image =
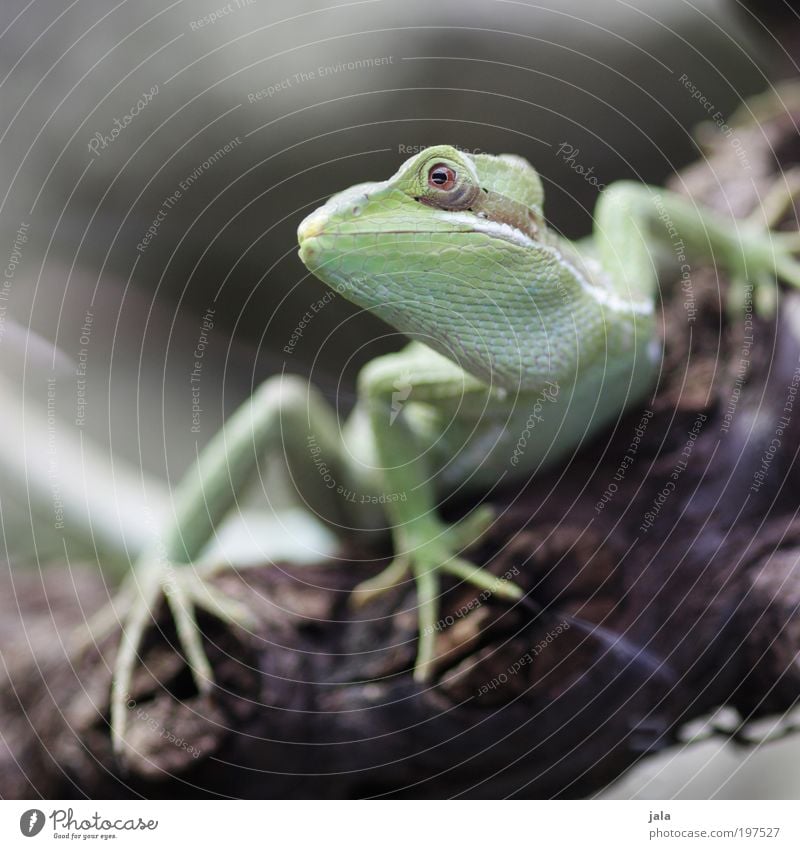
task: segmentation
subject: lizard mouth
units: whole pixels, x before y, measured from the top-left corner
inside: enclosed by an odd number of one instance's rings
[[[336,242],[337,238],[350,240],[365,236],[370,237],[389,237],[397,235],[413,235],[419,237],[429,236],[433,245],[438,237],[450,236],[454,234],[445,234],[440,231],[417,229],[367,230],[349,231],[345,233],[326,231],[321,228],[311,227],[304,229],[301,223],[302,232],[298,230],[299,257],[305,266],[313,271],[321,266],[323,254],[330,259],[332,252],[337,252]],[[471,235],[477,231],[465,231],[460,231],[460,235]],[[363,246],[363,250],[374,247],[374,243],[368,246]]]
[[[376,238],[409,235],[419,238],[429,238],[433,247],[445,235],[451,240],[455,237],[473,238],[477,236],[487,237],[492,241],[509,243],[515,246],[527,248],[535,245],[529,235],[504,222],[478,218],[468,213],[447,212],[445,221],[452,228],[447,231],[436,228],[416,227],[370,228],[368,220],[360,221],[361,227],[357,229],[349,227],[344,231],[339,229],[324,206],[309,214],[300,224],[297,232],[300,260],[313,272],[322,265],[325,258],[330,256],[331,250],[335,251],[337,240],[341,238],[350,240],[365,237]]]
[[[337,238],[353,240],[362,237],[373,237],[377,238],[410,235],[420,238],[429,237],[431,246],[435,247],[445,237],[452,241],[456,237],[472,238],[478,236],[486,238],[494,242],[505,243],[520,247],[530,247],[535,245],[525,234],[507,225],[490,223],[489,227],[473,226],[447,232],[435,229],[416,228],[370,229],[349,230],[345,233],[330,230],[326,231],[319,220],[311,222],[307,219],[302,222],[298,230],[299,256],[306,266],[318,260],[323,250],[321,241],[325,240],[325,252],[334,251]],[[374,242],[368,247],[375,247]]]

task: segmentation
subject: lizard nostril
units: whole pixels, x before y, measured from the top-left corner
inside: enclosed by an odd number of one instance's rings
[[[300,239],[300,244],[298,254],[304,265],[309,266],[313,265],[318,253],[317,248],[317,240],[311,236],[311,238]]]

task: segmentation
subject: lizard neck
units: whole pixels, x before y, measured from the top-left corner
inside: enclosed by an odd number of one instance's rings
[[[482,369],[481,352],[466,352],[467,370],[510,391],[539,391],[550,382],[556,381],[565,386],[576,385],[589,375],[601,381],[612,378],[629,382],[631,391],[640,394],[653,382],[653,364],[659,361],[660,350],[655,329],[653,303],[626,298],[614,290],[599,266],[583,258],[569,245],[543,244],[530,249],[522,267],[505,266],[510,278],[505,287],[496,285],[491,289],[497,308],[493,348],[490,352],[490,370]]]
[[[581,255],[571,242],[554,241],[537,248],[531,257],[531,296],[543,316],[543,324],[547,329],[543,346],[561,360],[560,369],[578,376],[593,363],[605,363],[608,368],[623,367],[637,359],[655,360],[660,351],[655,330],[655,313],[653,300],[617,291],[597,260]]]

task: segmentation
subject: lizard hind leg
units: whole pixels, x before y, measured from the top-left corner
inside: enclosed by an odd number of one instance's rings
[[[743,302],[748,295],[747,288],[752,286],[755,308],[762,314],[769,311],[775,299],[769,289],[774,289],[778,278],[791,285],[800,287],[800,263],[794,256],[800,249],[800,234],[771,230],[770,226],[781,217],[800,190],[800,177],[792,174],[791,179],[782,182],[758,210],[745,219],[732,219],[699,205],[676,193],[622,180],[610,186],[598,201],[594,231],[596,246],[603,265],[620,294],[654,295],[657,287],[657,270],[652,258],[652,241],[662,245],[681,263],[681,273],[687,274],[696,258],[710,258],[727,272],[732,282],[731,305]]]

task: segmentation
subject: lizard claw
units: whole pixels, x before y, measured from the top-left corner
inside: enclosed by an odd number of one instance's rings
[[[387,569],[375,577],[356,586],[351,597],[351,603],[360,606],[410,577],[416,581],[419,628],[417,655],[414,670],[414,678],[419,684],[429,679],[435,660],[435,634],[441,628],[437,620],[441,572],[447,573],[484,591],[487,597],[492,595],[514,601],[523,597],[524,593],[517,585],[488,571],[459,556],[461,551],[473,544],[485,534],[493,520],[494,514],[490,507],[480,507],[460,522],[450,526],[443,526],[436,522],[418,526],[410,525],[403,528],[400,551]]]
[[[396,555],[388,567],[374,577],[358,584],[352,591],[350,603],[357,608],[362,607],[385,592],[401,583],[413,573],[413,557],[406,553]],[[460,521],[443,529],[442,534],[445,540],[447,551],[458,551],[467,549],[478,542],[487,532],[495,518],[494,510],[486,505],[482,505]],[[468,564],[470,573],[476,573],[479,569],[466,561],[459,561]],[[463,573],[450,569],[451,573],[469,581]]]
[[[246,629],[253,629],[256,620],[248,608],[231,598],[208,582],[212,570],[184,564],[177,565],[167,562],[148,562],[140,565],[127,580],[120,593],[129,608],[122,621],[122,635],[113,670],[110,708],[112,744],[115,754],[119,756],[123,753],[133,675],[147,628],[154,623],[160,603],[165,597],[175,623],[180,648],[184,653],[198,691],[207,695],[214,685],[213,672],[202,644],[202,636],[196,620],[196,608],[203,609],[225,622]]]

